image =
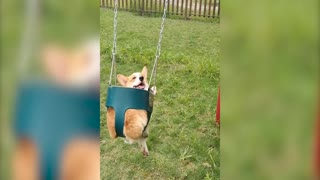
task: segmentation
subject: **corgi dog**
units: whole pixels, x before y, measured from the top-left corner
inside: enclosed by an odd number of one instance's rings
[[[126,142],[130,144],[134,143],[138,143],[144,156],[148,156],[149,154],[148,148],[146,142],[148,135],[148,128],[145,128],[148,122],[147,111],[144,110],[128,109],[125,114],[123,133],[126,139]],[[141,72],[137,72],[127,76],[120,74],[117,75],[117,79],[120,84],[125,87],[131,88],[135,88],[144,90],[148,91],[149,87],[147,80],[147,68],[148,67],[144,66]],[[107,111],[107,123],[109,134],[111,138],[115,139],[117,136],[115,129],[115,113],[114,109],[110,107]],[[154,85],[151,89],[151,93],[156,94],[156,88]]]

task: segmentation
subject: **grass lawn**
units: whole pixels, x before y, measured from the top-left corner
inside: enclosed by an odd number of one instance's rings
[[[110,72],[113,29],[113,12],[109,9],[101,9],[100,19],[101,29],[101,133],[100,141],[101,155],[101,179],[196,179],[220,179],[220,143],[219,130],[215,125],[215,108],[217,97],[217,89],[220,79],[220,32],[218,23],[167,19],[162,45],[162,52],[158,67],[157,86],[157,94],[155,98],[154,111],[149,126],[150,134],[147,141],[150,157],[144,158],[137,144],[131,145],[125,144],[122,138],[111,140],[107,131],[104,106],[106,98],[106,90]],[[150,75],[157,43],[161,18],[145,17],[138,16],[132,13],[121,11],[118,16],[117,73],[128,75],[142,69],[143,65],[147,65]]]

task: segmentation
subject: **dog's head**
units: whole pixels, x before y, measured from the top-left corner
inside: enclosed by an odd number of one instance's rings
[[[56,82],[61,85],[65,85],[79,87],[98,87],[100,80],[100,72],[99,70],[100,66],[99,41],[93,40],[88,42],[82,43],[72,48],[66,48],[61,45],[49,44],[43,49],[41,62],[48,77]]]
[[[141,89],[146,90],[148,90],[149,86],[147,82],[147,68],[148,67],[144,66],[141,72],[138,72],[134,73],[129,76],[128,77],[121,74],[118,74],[117,77],[118,80],[121,85],[125,87]]]

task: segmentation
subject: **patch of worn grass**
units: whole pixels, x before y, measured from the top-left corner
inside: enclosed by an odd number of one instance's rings
[[[202,22],[167,19],[162,45],[162,52],[158,67],[157,84],[157,94],[155,99],[154,110],[149,126],[150,134],[147,142],[149,148],[150,156],[146,158],[143,157],[138,146],[125,144],[122,139],[111,140],[107,131],[104,107],[111,63],[111,54],[113,30],[113,11],[108,9],[101,9],[101,121],[101,179],[219,179],[220,155],[220,145],[219,130],[214,124],[216,98],[220,72],[219,60],[220,54],[220,39],[219,24]],[[142,69],[143,65],[147,65],[150,74],[158,39],[161,19],[136,16],[128,12],[119,12],[118,20],[117,67],[117,72],[127,75]]]

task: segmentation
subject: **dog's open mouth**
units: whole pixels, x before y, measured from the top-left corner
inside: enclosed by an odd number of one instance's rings
[[[133,87],[133,88],[140,89],[144,89],[145,87],[144,83],[140,83],[139,85]]]

